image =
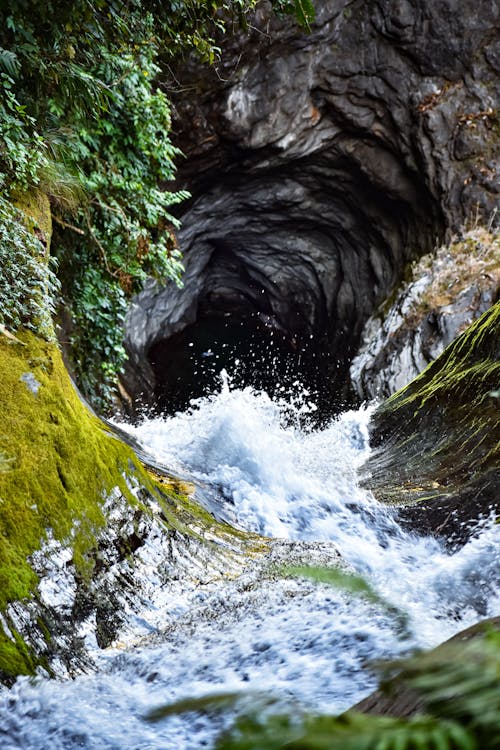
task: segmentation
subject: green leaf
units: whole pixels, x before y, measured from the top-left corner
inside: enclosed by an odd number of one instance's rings
[[[21,64],[15,52],[11,50],[0,48],[0,66],[7,74],[13,78],[15,78],[19,72]]]
[[[153,709],[146,714],[145,719],[150,722],[156,722],[171,716],[184,714],[189,712],[206,713],[210,713],[214,711],[222,711],[231,709],[242,698],[243,694],[236,692],[228,692],[226,693],[212,694],[196,698],[187,698],[168,704]],[[243,695],[247,700],[252,694],[249,692]]]
[[[310,30],[310,23],[314,20],[315,16],[315,10],[313,4],[311,0],[294,0],[295,13],[300,24],[305,28]]]
[[[407,637],[409,634],[407,614],[382,598],[363,577],[350,572],[346,572],[339,568],[305,567],[290,567],[283,571],[289,575],[302,576],[318,582],[325,583],[345,592],[354,594],[380,607],[392,617],[399,627],[402,637]]]

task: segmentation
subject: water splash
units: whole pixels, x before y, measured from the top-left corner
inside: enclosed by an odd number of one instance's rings
[[[499,554],[495,549],[496,526],[488,525],[463,548],[451,555],[437,539],[409,533],[399,526],[395,512],[378,504],[370,493],[359,486],[357,470],[368,456],[368,424],[372,409],[368,408],[346,412],[322,429],[312,429],[307,419],[311,407],[307,392],[301,388],[274,402],[264,393],[250,388],[232,389],[227,373],[223,372],[220,392],[206,398],[193,401],[189,410],[172,416],[147,420],[139,426],[127,428],[157,460],[171,466],[177,462],[178,467],[219,490],[220,501],[233,507],[235,520],[243,528],[268,536],[294,540],[327,540],[335,543],[344,558],[360,573],[367,576],[383,596],[408,612],[418,626],[416,636],[425,646],[456,630],[455,620],[491,613],[488,604],[498,586]],[[442,622],[451,616],[454,622],[448,626]]]
[[[412,535],[399,526],[395,512],[381,506],[358,484],[357,470],[368,454],[367,427],[370,409],[347,412],[322,429],[314,429],[308,419],[315,409],[305,388],[299,387],[275,400],[251,388],[233,388],[229,377],[223,372],[220,392],[193,402],[187,411],[163,418],[147,419],[139,426],[123,425],[159,463],[190,475],[211,487],[222,510],[228,507],[240,527],[283,540],[278,543],[285,559],[298,553],[330,564],[336,560],[336,549],[352,568],[365,576],[384,599],[408,614],[412,634],[410,643],[401,640],[397,625],[385,609],[311,582],[281,578],[271,571],[250,571],[236,581],[202,586],[169,620],[168,630],[138,649],[119,654],[109,651],[102,655],[100,673],[58,685],[43,681],[33,686],[22,680],[0,699],[0,734],[3,748],[33,750],[50,745],[51,750],[79,748],[190,750],[211,746],[225,719],[180,717],[152,725],[143,718],[150,708],[175,699],[226,690],[270,690],[282,698],[316,710],[339,711],[351,705],[374,685],[364,666],[367,660],[396,655],[410,646],[431,646],[480,618],[498,613],[500,572],[497,526],[486,523],[463,548],[451,554],[434,538]]]

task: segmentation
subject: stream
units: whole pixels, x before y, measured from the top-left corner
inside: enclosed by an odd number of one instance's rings
[[[149,714],[153,709],[181,699],[234,691],[243,694],[238,708],[247,708],[265,693],[290,709],[341,712],[372,691],[377,682],[368,665],[373,661],[436,645],[479,619],[500,613],[500,562],[497,527],[486,522],[463,548],[450,554],[436,538],[419,537],[400,528],[395,511],[379,506],[369,492],[360,487],[357,473],[368,454],[369,408],[346,412],[323,427],[313,427],[314,407],[306,390],[298,384],[271,400],[264,392],[234,386],[223,371],[220,388],[174,416],[148,418],[138,425],[121,424],[156,461],[202,484],[225,517],[240,528],[276,539],[276,565],[310,562],[321,565],[338,564],[338,553],[346,567],[362,575],[389,606],[370,602],[325,585],[271,571],[247,571],[235,580],[205,582],[182,598],[155,602],[157,622],[166,622],[134,646],[128,643],[96,654],[97,672],[62,681],[19,679],[12,689],[0,692],[0,747],[4,750],[194,750],[213,747],[218,734],[235,716],[229,712],[202,714],[191,712],[151,722]],[[407,624],[403,631],[395,610],[405,613]]]

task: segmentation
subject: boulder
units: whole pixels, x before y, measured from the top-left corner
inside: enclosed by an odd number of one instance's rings
[[[361,348],[351,364],[350,373],[353,385],[360,398],[366,400],[386,398],[409,383],[463,331],[498,299],[500,291],[500,237],[497,232],[492,233],[483,228],[475,228],[421,259],[411,270],[412,279],[403,285],[392,304],[385,304],[366,322],[363,332]]]
[[[461,543],[473,533],[479,521],[498,516],[500,494],[500,422],[499,418],[500,392],[500,302],[497,302],[454,341],[418,377],[379,406],[372,417],[370,439],[373,450],[365,466],[365,482],[380,500],[400,506],[400,517],[413,529],[442,536],[452,545]]]
[[[174,602],[180,591],[239,569],[246,563],[248,550],[265,549],[265,544],[216,520],[192,499],[193,487],[168,477],[161,469],[147,469],[134,452],[86,407],[74,389],[56,344],[44,341],[25,331],[17,331],[16,341],[0,336],[1,425],[0,438],[0,681],[9,684],[19,675],[41,671],[62,677],[91,667],[94,654],[120,637],[138,637],[156,629],[155,607],[145,608],[146,601],[169,596]]]

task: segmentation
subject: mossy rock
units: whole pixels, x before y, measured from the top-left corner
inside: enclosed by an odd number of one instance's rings
[[[365,466],[366,475],[365,482],[380,500],[404,506],[400,516],[410,522],[412,527],[428,533],[438,533],[454,542],[463,540],[479,519],[498,512],[500,501],[500,402],[498,390],[500,385],[500,302],[491,308],[446,348],[444,352],[407,386],[385,401],[375,412],[371,426],[372,455]]]
[[[20,674],[33,674],[38,668],[67,675],[87,666],[89,656],[78,628],[92,619],[93,635],[100,648],[111,643],[128,617],[122,611],[142,607],[140,548],[150,539],[159,539],[161,547],[158,564],[168,572],[157,573],[168,586],[169,564],[175,577],[190,575],[177,560],[167,560],[169,550],[187,549],[186,559],[211,575],[231,575],[245,560],[263,552],[266,543],[216,520],[190,497],[192,488],[144,465],[133,451],[85,406],[74,388],[54,339],[52,323],[48,314],[49,326],[45,340],[26,330],[10,331],[0,326],[0,586],[0,681],[9,684]],[[39,190],[13,197],[13,204],[23,212],[25,226],[43,243],[48,261],[51,230],[49,199]],[[59,595],[53,595],[59,584]]]
[[[165,549],[168,545],[189,547],[190,554],[205,555],[207,572],[212,559],[224,576],[231,566],[217,559],[218,550],[226,562],[230,554],[247,558],[256,552],[256,540],[217,521],[189,497],[189,487],[144,467],[130,447],[121,441],[83,404],[70,380],[57,345],[43,341],[30,332],[17,331],[18,343],[0,335],[0,401],[2,418],[0,432],[0,680],[9,685],[18,674],[32,674],[40,666],[50,673],[52,661],[63,662],[70,674],[81,667],[84,657],[77,628],[91,616],[95,621],[95,637],[100,647],[110,644],[123,622],[122,605],[141,607],[140,583],[134,577],[134,555],[152,532],[165,539]],[[53,605],[41,592],[49,577],[48,569],[73,586],[72,600],[68,606]]]
[[[32,189],[30,192],[18,193],[12,196],[12,204],[22,211],[24,215],[24,219],[27,229],[33,233],[40,241],[47,251],[47,257],[49,252],[52,234],[52,219],[49,198],[45,193],[39,190]]]

